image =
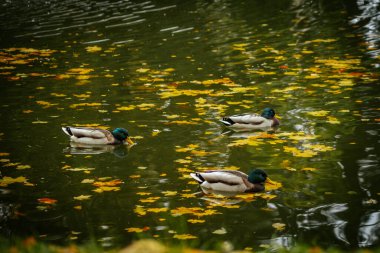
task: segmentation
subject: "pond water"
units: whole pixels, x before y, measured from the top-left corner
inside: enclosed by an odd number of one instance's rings
[[[79,243],[93,239],[106,248],[122,247],[139,238],[155,238],[165,243],[185,245],[191,247],[210,249],[228,241],[236,249],[260,249],[306,243],[350,249],[377,246],[380,240],[379,99],[379,47],[378,26],[369,19],[378,6],[371,0],[368,4],[352,1],[157,1],[111,0],[53,1],[5,1],[1,3],[0,70],[0,229],[2,237],[15,238],[29,236],[55,243]],[[252,168],[262,168],[282,186],[268,189],[263,193],[225,197],[213,194],[201,195],[198,185],[189,176],[190,172],[214,169],[237,169],[248,173]],[[66,126],[126,127],[137,144],[131,147],[73,147],[60,128]],[[274,108],[282,123],[275,132],[228,132],[219,122],[221,116],[246,112],[259,112],[266,107]]]

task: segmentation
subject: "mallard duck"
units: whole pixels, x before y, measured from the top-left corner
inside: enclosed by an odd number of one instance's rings
[[[227,127],[239,130],[239,129],[244,130],[267,129],[269,129],[279,125],[279,120],[275,116],[275,111],[270,108],[265,108],[261,114],[262,115],[254,114],[249,114],[249,113],[230,116],[229,117],[225,117],[220,121]]]
[[[111,145],[122,144],[126,141],[130,145],[134,144],[132,140],[130,139],[129,134],[127,130],[123,128],[117,128],[111,132],[107,130],[96,128],[76,127],[72,127],[66,126],[68,127],[62,127],[62,129],[66,134],[70,136],[70,140],[73,142],[92,145],[97,145],[102,144]]]
[[[263,170],[259,169],[255,169],[248,175],[240,171],[228,170],[214,170],[203,172],[190,173],[190,176],[200,183],[201,188],[209,189],[213,191],[226,192],[256,192],[263,191],[265,188],[264,182],[265,183],[267,179],[267,174]]]

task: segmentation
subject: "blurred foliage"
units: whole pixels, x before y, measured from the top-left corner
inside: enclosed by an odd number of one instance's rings
[[[342,253],[346,252],[365,253],[375,253],[380,252],[380,248],[368,249],[360,249],[348,251],[343,249],[333,248],[333,247],[325,249],[318,246],[299,245],[289,248],[280,248],[267,245],[261,245],[263,249],[257,251],[250,248],[247,248],[243,250],[234,250],[233,245],[228,242],[223,242],[215,250],[203,250],[190,248],[177,245],[168,246],[161,243],[156,240],[150,239],[141,239],[122,249],[105,250],[99,246],[93,240],[83,245],[76,245],[60,246],[38,241],[33,237],[29,237],[23,240],[19,240],[19,239],[12,243],[8,240],[0,237],[0,251],[4,253],[8,252],[11,253],[89,253],[107,252],[114,253],[202,253],[215,253],[219,252],[228,253],[239,253],[257,252],[264,253],[268,252],[291,253]]]

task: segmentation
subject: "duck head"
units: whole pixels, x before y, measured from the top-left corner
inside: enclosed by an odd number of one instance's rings
[[[260,169],[255,169],[249,173],[248,177],[248,181],[254,184],[259,183],[263,183],[265,182],[267,178],[267,173]]]
[[[275,111],[271,108],[265,108],[262,113],[261,116],[267,119],[273,119],[275,115]]]
[[[127,143],[131,145],[135,143],[130,139],[129,134],[127,130],[123,128],[116,128],[116,129],[112,131],[112,135],[118,140],[122,142],[127,141]]]

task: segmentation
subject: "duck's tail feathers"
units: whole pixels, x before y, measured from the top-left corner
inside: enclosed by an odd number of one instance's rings
[[[229,118],[225,118],[227,117],[223,118],[223,119],[219,121],[221,122],[226,126],[231,126],[236,122],[233,121]]]
[[[201,183],[202,183],[206,180],[201,176],[201,174],[197,172],[195,173],[190,173],[190,176],[198,182]]]
[[[73,134],[70,129],[70,127],[62,127],[63,132],[68,135],[71,136],[73,136]]]

